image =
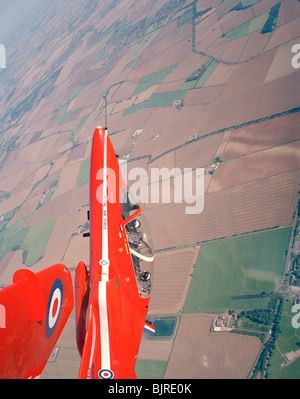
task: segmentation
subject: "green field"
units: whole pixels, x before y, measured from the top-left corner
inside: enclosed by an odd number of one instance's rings
[[[192,22],[194,15],[194,11],[192,7],[189,7],[185,13],[181,16],[178,19],[178,26],[180,26],[186,23],[191,22]]]
[[[206,82],[218,65],[218,62],[214,59],[210,57],[208,57],[202,65],[202,66],[195,71],[192,75],[188,77],[184,83],[181,88],[183,90],[188,90],[196,88],[200,88],[203,87]]]
[[[25,220],[24,218],[15,223],[9,227],[7,227],[8,222],[11,220],[18,208],[15,209],[15,210],[8,212],[6,216],[3,219],[0,224],[0,262],[6,253],[12,251],[20,249],[22,243],[29,229],[30,228],[23,228]]]
[[[58,125],[67,123],[70,115],[71,115],[71,111],[69,111],[69,107],[71,102],[76,98],[90,90],[93,86],[92,87],[78,86],[69,97],[65,100],[63,102],[59,108],[57,112],[56,124]],[[84,121],[80,121],[80,123],[85,123],[85,119]]]
[[[148,75],[141,79],[133,95],[136,95],[146,90],[151,87],[160,83],[176,66],[177,65],[173,65],[171,66],[166,68],[152,74]]]
[[[82,117],[76,127],[74,128],[73,133],[73,137],[75,137],[80,131],[84,126],[86,122],[90,115],[90,113]]]
[[[226,33],[226,36],[230,38],[232,40],[234,40],[248,34],[248,30],[250,23],[250,21],[247,21],[247,22],[241,25],[240,25]]]
[[[155,360],[151,360],[137,359],[136,366],[136,374],[139,379],[163,379],[167,366],[168,363],[164,361]]]
[[[138,104],[134,104],[130,107],[125,110],[122,116],[124,116],[138,111],[144,108],[153,108],[168,107],[172,106],[173,102],[175,101],[184,99],[185,96],[188,90],[176,90],[178,91],[173,91],[161,93],[155,93],[147,100]]]
[[[21,247],[24,251],[24,263],[28,266],[32,266],[42,258],[45,249],[53,229],[56,221],[56,219],[51,219],[51,220],[44,222],[34,226],[30,227],[22,243]]]
[[[270,359],[268,370],[269,378],[277,378],[282,379],[295,378],[300,379],[300,358],[297,359],[289,364],[286,361],[284,355],[291,352],[299,350],[300,334],[299,328],[297,329],[293,328],[292,323],[292,318],[296,314],[291,312],[293,304],[293,298],[289,297],[284,300],[283,311],[280,320],[280,326],[279,324],[280,333],[277,339],[275,348]],[[281,368],[281,364],[285,364],[285,366]]]
[[[89,183],[90,171],[90,159],[86,159],[82,161],[79,172],[77,180],[77,187],[86,184],[88,181]]]
[[[41,259],[51,234],[56,221],[56,218],[31,227],[23,228],[24,223],[26,218],[23,218],[9,227],[2,226],[2,230],[0,232],[0,262],[4,255],[8,252],[19,250],[23,250],[23,263],[30,267]]]
[[[268,11],[256,17],[251,20],[244,23],[238,26],[230,31],[226,33],[226,36],[230,38],[232,40],[234,40],[243,36],[254,32],[262,29],[266,22],[269,16],[270,12],[271,11]]]
[[[300,358],[297,358],[297,360],[289,365],[281,369],[278,373],[274,378],[281,379],[300,379],[300,372],[299,374],[300,366]]]
[[[229,309],[242,310],[247,309],[266,308],[269,298],[249,298],[233,299],[232,296],[251,295],[274,291],[278,286],[284,269],[286,254],[291,232],[291,227],[246,235],[205,244],[201,246],[194,273],[184,307],[184,313],[207,312],[217,312]]]
[[[260,1],[262,0],[241,0],[241,2],[244,7],[253,5],[259,2]]]
[[[217,61],[213,59],[209,59],[209,62],[206,70],[202,75],[197,82],[195,87],[198,88],[200,88],[204,86],[204,85],[208,79],[212,74],[218,65],[218,63]]]
[[[1,261],[7,252],[15,251],[16,250],[21,249],[22,244],[28,232],[29,228],[26,228],[21,230],[17,232],[14,232],[14,225],[9,228],[5,229],[5,230],[0,232],[0,261]]]

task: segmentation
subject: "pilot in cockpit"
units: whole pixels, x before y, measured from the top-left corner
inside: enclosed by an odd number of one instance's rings
[[[125,228],[131,256],[140,296],[146,297],[150,295],[151,288],[152,272],[154,256],[151,241],[151,236],[149,233],[149,229],[146,221],[141,214],[141,209],[139,205],[130,200],[128,190],[122,190],[122,197],[124,201],[122,201],[122,216],[125,222]]]

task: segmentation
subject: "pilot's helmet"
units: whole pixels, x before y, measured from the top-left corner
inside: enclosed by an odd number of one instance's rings
[[[141,224],[139,220],[135,219],[133,220],[129,223],[128,222],[128,227],[132,230],[137,230],[140,226]]]
[[[150,273],[146,271],[144,272],[142,272],[140,276],[141,276],[141,277],[144,281],[148,281],[150,278]]]

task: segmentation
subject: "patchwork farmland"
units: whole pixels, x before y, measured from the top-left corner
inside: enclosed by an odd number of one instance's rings
[[[292,46],[299,43],[300,1],[294,0],[172,0],[95,2],[87,1],[85,7],[78,0],[69,4],[55,0],[35,11],[16,32],[9,56],[9,68],[0,71],[0,86],[3,93],[0,99],[0,288],[10,284],[14,272],[22,267],[37,271],[55,263],[64,263],[73,273],[78,261],[89,263],[89,241],[81,235],[89,228],[86,217],[89,200],[89,165],[92,135],[96,126],[105,122],[104,101],[106,96],[109,134],[121,161],[127,160],[128,170],[138,167],[144,168],[150,177],[151,168],[191,168],[194,177],[197,168],[204,168],[204,208],[199,214],[187,214],[188,203],[147,203],[143,206],[152,234],[156,259],[149,318],[169,317],[177,319],[175,331],[169,338],[143,336],[137,363],[137,376],[146,378],[266,378],[268,363],[271,377],[284,378],[294,374],[297,358],[282,369],[280,365],[297,346],[298,335],[288,327],[293,298],[287,297],[289,277],[290,241],[297,232],[296,220],[299,184],[299,98],[299,71],[292,66]],[[75,322],[73,313],[57,345],[59,350],[43,372],[42,378],[76,378],[80,361],[75,342]],[[215,319],[222,320],[230,320],[232,332],[213,330]],[[282,335],[265,339],[281,314]],[[264,360],[267,343],[274,339],[280,351]],[[269,315],[271,320],[253,321],[253,312],[258,310],[259,315]],[[285,313],[280,313],[282,292],[286,294]],[[172,196],[175,179],[171,179]]]

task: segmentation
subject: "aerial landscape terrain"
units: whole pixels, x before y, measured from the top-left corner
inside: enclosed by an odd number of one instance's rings
[[[108,132],[120,161],[127,161],[127,169],[142,168],[147,171],[149,193],[155,182],[150,179],[152,169],[190,168],[192,175],[201,167],[204,172],[204,206],[200,213],[186,213],[187,202],[175,202],[175,178],[171,176],[171,202],[145,200],[142,206],[150,228],[155,252],[155,270],[148,318],[157,326],[155,335],[143,334],[135,371],[139,378],[174,379],[187,378],[244,379],[248,378],[269,379],[300,378],[300,331],[293,321],[296,314],[292,306],[300,302],[300,212],[298,207],[300,174],[300,62],[293,62],[295,44],[300,45],[300,0],[68,0],[38,1],[18,25],[6,44],[6,67],[0,70],[0,289],[10,284],[15,271],[22,268],[38,271],[57,263],[66,264],[73,277],[79,260],[89,264],[89,239],[82,236],[89,228],[87,213],[89,206],[89,176],[92,136],[96,126],[105,124],[105,97],[107,102],[107,122]],[[40,378],[77,378],[80,362],[75,335],[75,315],[74,310]]]

